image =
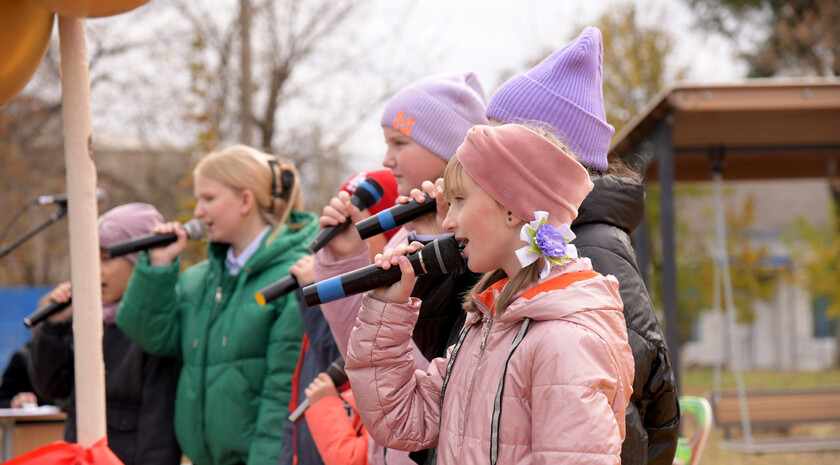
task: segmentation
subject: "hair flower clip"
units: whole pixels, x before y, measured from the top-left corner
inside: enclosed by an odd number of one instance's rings
[[[562,225],[557,228],[547,223],[548,213],[544,211],[534,211],[536,220],[522,226],[520,233],[520,239],[530,244],[515,251],[518,258],[523,268],[531,264],[541,257],[545,257],[545,266],[540,273],[541,278],[547,277],[551,268],[551,264],[563,265],[578,257],[576,247],[569,243],[576,237],[567,224]]]

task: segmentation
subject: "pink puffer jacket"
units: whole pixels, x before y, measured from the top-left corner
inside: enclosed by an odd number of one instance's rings
[[[595,274],[588,259],[578,259],[556,271],[514,301],[494,319],[488,309],[502,283],[475,297],[481,312],[469,314],[457,353],[450,348],[449,357],[434,359],[426,372],[416,370],[408,342],[421,304],[416,299],[406,304],[393,304],[366,294],[348,348],[346,367],[356,398],[357,408],[373,439],[388,447],[405,450],[418,450],[438,445],[439,465],[493,463],[492,457],[499,464],[620,463],[620,451],[625,432],[624,412],[632,392],[633,364],[616,279]],[[446,381],[442,410],[440,396]]]

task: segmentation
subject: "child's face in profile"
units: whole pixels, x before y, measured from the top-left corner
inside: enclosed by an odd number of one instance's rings
[[[439,177],[446,165],[445,161],[401,132],[390,127],[383,126],[384,135],[387,146],[386,156],[382,163],[384,167],[389,168],[395,176],[398,186],[398,194],[407,196],[413,188],[419,188],[424,180],[433,181]]]
[[[506,267],[511,257],[515,258],[513,251],[516,244],[512,242],[511,227],[507,226],[507,210],[502,206],[469,176],[462,169],[452,188],[447,187],[447,198],[451,203],[443,225],[447,232],[453,232],[457,241],[466,246],[462,251],[468,259],[468,266],[471,271],[483,273]]]
[[[101,261],[100,265],[101,275],[101,284],[102,300],[105,304],[120,301],[126,288],[133,269],[133,264],[123,257],[108,258],[107,253],[103,251],[101,254]]]
[[[194,178],[194,195],[197,199],[196,206],[193,213],[194,217],[204,221],[210,238],[213,242],[233,243],[237,238],[237,228],[241,222],[243,216],[247,213],[243,201],[242,192],[238,192],[224,184],[212,178],[196,174]]]

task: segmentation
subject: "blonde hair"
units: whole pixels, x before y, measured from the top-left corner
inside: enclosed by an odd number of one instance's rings
[[[194,174],[211,178],[237,191],[248,190],[253,194],[260,217],[271,226],[288,224],[291,229],[300,229],[303,225],[288,222],[292,210],[303,210],[303,204],[299,176],[293,164],[287,161],[243,145],[235,145],[208,154],[201,159],[195,167]],[[271,243],[277,236],[282,228],[276,228],[266,243]]]
[[[518,292],[529,288],[538,282],[540,271],[544,265],[544,258],[540,259],[521,269],[508,283],[495,301],[494,313],[498,316],[505,310]],[[444,197],[449,203],[453,193],[464,189],[462,178],[473,179],[460,162],[456,153],[449,161],[444,171]],[[466,312],[475,312],[479,309],[472,298],[473,294],[480,294],[497,282],[507,277],[507,273],[501,269],[484,274],[469,292],[464,295],[462,306]],[[540,135],[558,147],[578,162],[581,162],[562,141],[551,131],[542,124],[533,124],[529,123],[517,123]],[[504,208],[498,200],[494,198],[497,204]]]

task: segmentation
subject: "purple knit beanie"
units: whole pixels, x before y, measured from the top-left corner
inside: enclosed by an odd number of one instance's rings
[[[163,216],[154,206],[144,203],[129,203],[114,208],[101,215],[98,220],[98,226],[100,247],[105,248],[134,237],[149,233],[155,226],[163,222]],[[137,253],[124,255],[133,265],[137,259]]]
[[[398,130],[445,161],[449,160],[463,141],[468,129],[479,124],[488,124],[486,113],[486,98],[482,87],[476,76],[471,72],[434,75],[416,82],[397,92],[389,101],[381,119],[381,125]]]
[[[587,27],[577,38],[545,59],[525,74],[519,74],[502,84],[490,100],[487,110],[487,117],[506,123],[532,120],[548,123],[559,132],[558,136],[585,165],[603,171],[608,168],[607,155],[614,128],[606,122],[602,89],[602,38],[600,30],[594,27]]]

